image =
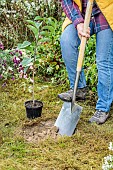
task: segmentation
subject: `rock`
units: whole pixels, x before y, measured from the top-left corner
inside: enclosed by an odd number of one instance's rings
[[[43,134],[46,135],[48,133],[45,131],[43,131]]]
[[[42,133],[38,133],[38,137],[43,138],[45,135]]]
[[[57,133],[59,130],[59,128],[55,126],[54,126],[50,129],[53,131]]]

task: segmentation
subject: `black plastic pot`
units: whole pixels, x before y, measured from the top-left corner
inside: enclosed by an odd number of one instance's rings
[[[26,113],[28,118],[33,119],[39,117],[41,117],[42,110],[43,104],[41,101],[36,100],[35,99],[34,104],[33,106],[33,101],[31,100],[25,102]]]

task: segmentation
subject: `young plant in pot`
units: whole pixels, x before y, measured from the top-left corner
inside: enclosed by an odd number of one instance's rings
[[[25,105],[27,117],[33,119],[41,116],[43,106],[43,102],[39,100],[35,100],[34,95],[34,89],[35,83],[34,79],[35,75],[35,64],[38,64],[40,58],[38,52],[38,48],[41,44],[41,43],[45,42],[50,41],[49,35],[52,29],[53,31],[54,27],[50,25],[49,27],[48,23],[48,21],[46,25],[42,25],[45,20],[45,22],[49,19],[42,18],[38,16],[37,16],[34,21],[30,20],[27,20],[28,25],[27,26],[31,31],[33,34],[34,38],[32,42],[26,41],[25,41],[21,44],[18,45],[18,49],[25,49],[28,54],[30,54],[30,57],[26,57],[22,60],[21,64],[24,68],[24,74],[27,71],[30,66],[32,66],[32,100],[29,100],[25,102]],[[50,22],[49,24],[51,24]]]

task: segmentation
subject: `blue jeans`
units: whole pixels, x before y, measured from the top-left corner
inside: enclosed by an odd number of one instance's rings
[[[96,105],[96,109],[98,110],[101,110],[105,112],[108,112],[110,109],[111,104],[113,100],[113,31],[110,29],[106,29],[96,33],[96,60],[98,72],[98,86],[97,84],[98,100]],[[80,40],[78,36],[77,31],[71,23],[69,26],[67,26],[61,36],[60,42],[61,44],[61,50],[63,59],[65,63],[68,74],[69,79],[70,83],[70,88],[73,88],[76,75],[76,69],[78,57],[78,48],[80,44]],[[82,88],[86,87],[86,82],[83,67],[82,69],[78,85],[78,88]],[[92,23],[90,23],[91,35],[95,34],[94,33],[93,27]]]

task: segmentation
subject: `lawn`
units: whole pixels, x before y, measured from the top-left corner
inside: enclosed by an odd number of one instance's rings
[[[25,100],[31,99],[31,95],[28,90],[29,84],[27,80],[9,81],[5,87],[0,86],[0,170],[101,170],[104,157],[110,154],[108,147],[109,143],[113,141],[113,114],[106,123],[102,125],[92,124],[87,123],[89,119],[95,111],[95,103],[93,97],[89,96],[85,102],[79,102],[79,105],[83,106],[83,109],[75,134],[70,137],[64,136],[59,136],[56,138],[49,137],[42,140],[31,140],[34,138],[28,138],[31,137],[32,128],[35,127],[35,133],[39,134],[38,127],[41,122],[48,121],[52,120],[54,122],[58,115],[61,109],[63,102],[57,98],[57,94],[67,89],[64,85],[57,85],[46,82],[40,81],[36,78],[35,91],[35,98],[41,100],[44,104],[41,118],[37,118],[32,120],[29,120],[26,115],[24,104]],[[26,129],[29,129],[27,138],[23,135]]]

